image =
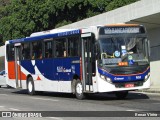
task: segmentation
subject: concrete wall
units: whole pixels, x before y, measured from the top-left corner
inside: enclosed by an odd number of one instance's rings
[[[0,71],[5,69],[4,58],[4,56],[1,56],[0,59]]]
[[[0,57],[5,55],[5,48],[6,47],[2,46],[0,48]]]
[[[156,91],[160,91],[160,61],[155,61],[150,63],[151,67],[151,89],[149,90]]]
[[[151,51],[151,56],[150,58],[151,62],[150,66],[151,64],[151,88],[152,90],[156,90],[159,89],[160,91],[160,28],[154,28],[156,29],[152,29],[148,31],[148,38],[150,39]]]
[[[155,29],[148,30],[148,37],[150,41],[151,49],[151,61],[155,61],[160,60],[160,26],[159,28],[155,28]]]

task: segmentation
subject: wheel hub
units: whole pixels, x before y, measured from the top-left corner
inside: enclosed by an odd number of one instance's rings
[[[29,92],[32,92],[32,88],[33,88],[31,81],[29,81],[28,86]]]
[[[82,94],[82,87],[81,83],[78,83],[76,87],[76,90],[78,94]]]

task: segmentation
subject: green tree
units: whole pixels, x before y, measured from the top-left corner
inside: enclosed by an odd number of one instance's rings
[[[8,12],[8,16],[3,17],[0,22],[1,27],[0,30],[0,31],[6,35],[4,37],[7,41],[8,39],[12,39],[28,36],[33,32],[36,31],[41,31],[48,27],[48,20],[49,18],[48,13],[47,6],[45,6],[45,0],[40,0],[42,1],[36,0],[30,0],[26,1],[22,0],[16,1],[18,0],[13,0],[11,4],[4,9]]]
[[[0,46],[4,44],[3,39],[3,37],[0,33]]]
[[[4,40],[14,39],[28,36],[32,33],[34,32],[47,30],[52,29],[68,24],[99,14],[128,4],[138,1],[139,0],[0,0],[0,30],[0,34],[2,34]],[[4,1],[9,1],[7,2]]]
[[[3,25],[3,20],[2,19],[6,16],[7,16],[7,12],[5,11],[6,10],[5,8],[6,8],[7,5],[9,5],[11,1],[10,0],[0,0],[0,22],[1,24],[0,24],[0,29],[2,29],[3,26],[2,25]],[[4,41],[3,41],[3,36],[5,36],[5,33],[2,32],[2,31],[0,31],[0,46],[4,44]],[[6,27],[5,25],[4,27]],[[2,21],[1,20],[2,20]]]
[[[134,2],[138,1],[140,0],[112,0],[105,8],[106,11],[109,11],[123,6],[130,4]]]

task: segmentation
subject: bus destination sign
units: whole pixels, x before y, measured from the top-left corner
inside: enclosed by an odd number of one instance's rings
[[[145,33],[145,31],[143,27],[102,27],[104,28],[100,28],[100,33],[101,35],[114,34],[126,34],[124,33],[130,34],[128,33],[134,34],[141,33]]]
[[[139,28],[135,27],[129,27],[123,28],[125,27],[122,27],[118,28],[105,28],[104,30],[105,34],[109,34],[120,33],[139,33]]]

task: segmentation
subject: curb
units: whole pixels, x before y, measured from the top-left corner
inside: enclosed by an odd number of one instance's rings
[[[140,92],[153,93],[159,93],[160,95],[160,89],[148,89],[146,90],[137,90]]]

